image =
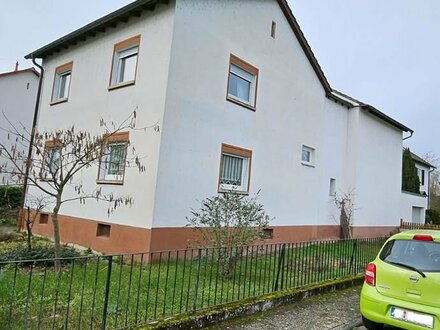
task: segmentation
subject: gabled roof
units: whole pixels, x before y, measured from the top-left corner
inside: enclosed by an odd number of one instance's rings
[[[97,33],[104,32],[109,28],[115,28],[119,22],[128,22],[129,18],[133,16],[139,17],[144,10],[154,11],[157,4],[168,4],[170,0],[137,0],[129,4],[70,33],[32,52],[25,56],[26,59],[35,58],[45,58],[53,54],[61,51],[86,40],[91,37],[95,37]],[[277,0],[280,7],[293,31],[321,84],[324,89],[326,96],[341,104],[350,108],[358,106],[384,121],[406,132],[413,132],[411,129],[388,116],[372,106],[356,100],[333,89],[330,85],[302,31],[286,0]]]
[[[30,72],[34,74],[38,77],[39,77],[39,75],[38,71],[34,68],[32,68],[34,67],[20,70],[9,71],[11,72],[0,73],[0,78],[2,77],[9,76],[22,73],[29,72]]]
[[[431,168],[436,168],[436,167],[425,160],[419,156],[410,151],[411,157],[414,162],[424,165]]]

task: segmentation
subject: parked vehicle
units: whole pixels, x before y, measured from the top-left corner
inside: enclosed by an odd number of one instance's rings
[[[382,329],[384,324],[406,329],[440,329],[440,230],[411,230],[396,234],[387,240],[375,260],[367,265],[365,273],[365,281],[361,293],[360,306],[364,326],[371,330]]]

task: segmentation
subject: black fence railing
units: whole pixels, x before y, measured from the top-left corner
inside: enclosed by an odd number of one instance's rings
[[[366,264],[376,256],[386,238],[367,238],[365,239],[335,240],[281,244],[258,245],[235,247],[189,249],[124,255],[92,256],[62,260],[62,271],[56,274],[53,260],[25,261],[0,262],[0,329],[122,329],[145,324],[149,322],[210,307],[287,289],[299,287],[345,276],[362,273]]]

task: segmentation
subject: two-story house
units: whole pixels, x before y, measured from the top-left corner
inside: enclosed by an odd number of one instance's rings
[[[14,70],[9,72],[0,73],[0,143],[11,152],[11,147],[17,143],[14,135],[15,131],[20,133],[31,132],[39,77],[39,73],[33,68],[19,69],[18,61]],[[16,179],[4,173],[0,175],[0,185],[4,185],[17,184]],[[10,162],[0,150],[0,166]],[[20,145],[27,146],[25,141],[20,141]],[[20,163],[16,165],[22,166]]]
[[[354,236],[373,236],[387,234],[398,226],[401,189],[401,161],[402,137],[412,130],[373,107],[332,89],[285,0],[169,0],[138,0],[63,37],[25,56],[42,59],[45,73],[41,98],[40,131],[67,127],[73,124],[94,134],[99,133],[99,118],[117,122],[122,120],[136,108],[139,123],[147,124],[158,123],[161,130],[133,131],[112,142],[113,165],[103,169],[89,168],[80,173],[85,188],[100,187],[105,192],[132,196],[135,202],[132,207],[119,208],[109,216],[103,203],[65,204],[61,210],[60,227],[62,241],[80,244],[104,252],[132,252],[186,247],[195,234],[184,219],[204,198],[232,189],[251,195],[260,190],[260,200],[268,213],[275,218],[270,225],[273,237],[270,242],[283,242],[340,237],[339,212],[334,202],[337,193],[352,193],[356,207],[353,228]],[[126,168],[123,160],[127,139],[145,156],[147,172],[140,175],[135,169]],[[51,235],[51,225],[46,220],[33,226],[36,233]]]

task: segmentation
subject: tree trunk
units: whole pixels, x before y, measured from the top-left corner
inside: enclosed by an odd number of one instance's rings
[[[30,207],[28,207],[27,214],[27,219],[25,220],[27,232],[27,243],[28,251],[31,251],[32,247],[31,236],[32,238],[32,231],[31,222]]]
[[[61,258],[61,249],[60,238],[59,229],[58,214],[61,204],[61,198],[57,197],[55,206],[52,213],[51,217],[53,225],[54,244],[55,258],[55,269],[58,275],[60,273],[61,269],[61,262],[59,258]]]

